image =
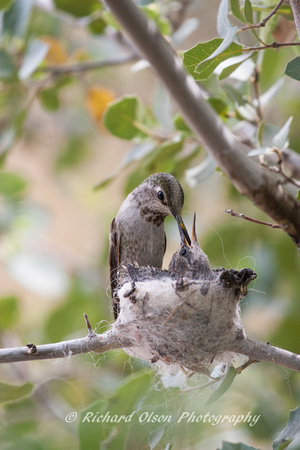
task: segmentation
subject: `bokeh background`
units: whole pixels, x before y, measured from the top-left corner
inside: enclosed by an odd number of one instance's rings
[[[142,167],[143,158],[124,163],[138,143],[117,138],[104,127],[102,115],[109,101],[128,95],[138,96],[160,123],[159,133],[175,134],[171,118],[178,114],[149,67],[140,68],[133,62],[78,72],[58,77],[42,68],[124,57],[131,52],[131,47],[118,36],[115,29],[101,23],[97,9],[88,16],[72,9],[71,2],[19,1],[7,3],[6,16],[17,5],[24,23],[7,30],[3,8],[0,13],[2,22],[0,50],[12,55],[16,66],[20,65],[29,40],[38,38],[49,45],[41,70],[23,80],[3,75],[4,64],[0,53],[0,123],[2,164],[0,175],[0,336],[2,347],[20,346],[30,342],[40,344],[81,337],[87,334],[83,313],[87,313],[92,326],[98,332],[105,331],[112,321],[108,274],[108,232],[110,223],[128,192],[144,178],[144,174],[168,169],[178,177],[185,191],[184,220],[189,230],[196,210],[198,239],[213,267],[252,268],[259,277],[250,285],[249,294],[242,301],[242,318],[249,336],[300,354],[299,254],[293,242],[279,230],[253,224],[227,215],[224,211],[230,208],[261,220],[269,220],[245,198],[240,195],[221,172],[209,167],[200,176],[197,183],[192,183],[186,171],[199,165],[205,158],[205,151],[201,148],[186,167],[181,166],[174,155],[158,154],[147,168]],[[209,424],[174,424],[166,429],[156,448],[165,448],[171,442],[174,448],[216,449],[224,439],[268,449],[276,435],[287,423],[289,411],[299,405],[300,386],[298,373],[267,363],[254,364],[235,379],[233,385],[219,401],[209,406],[203,404],[208,392],[182,392],[177,388],[163,389],[158,376],[145,363],[132,359],[121,350],[102,355],[82,355],[61,360],[1,365],[0,375],[2,404],[0,432],[3,448],[41,449],[56,448],[79,448],[99,448],[97,437],[105,441],[101,448],[118,448],[110,426],[78,431],[78,420],[70,424],[63,419],[69,412],[89,410],[91,404],[108,409],[117,404],[122,415],[127,396],[133,398],[151,412],[175,415],[180,409],[201,414],[260,414],[256,426],[224,424],[213,427]],[[287,48],[279,51],[267,50],[261,60],[260,90],[262,94],[282,78],[282,85],[264,111],[264,121],[279,129],[291,115],[295,117],[290,130],[290,148],[299,152],[300,91],[297,82],[283,75],[286,63],[297,51]],[[217,36],[216,23],[219,1],[187,2],[185,15],[190,31],[178,47],[180,51]],[[125,448],[149,448],[149,435],[153,446],[157,424],[136,424],[118,430]],[[168,246],[164,264],[165,268],[179,244],[176,223],[170,217],[166,221]],[[179,8],[180,2],[161,1],[154,4],[162,17]],[[25,385],[14,401],[5,398],[8,385]],[[208,92],[221,89],[214,74],[203,86]],[[281,17],[283,28],[293,34],[293,23]],[[234,80],[235,86],[242,92],[249,81]],[[96,434],[94,443],[87,446],[85,433]],[[98,190],[94,188],[111,176],[111,181]],[[182,152],[188,152],[190,143],[186,143]],[[34,383],[33,391],[27,383]]]

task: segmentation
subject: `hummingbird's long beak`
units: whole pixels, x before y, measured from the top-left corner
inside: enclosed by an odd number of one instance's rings
[[[176,219],[178,226],[181,239],[181,244],[185,242],[186,241],[190,247],[191,245],[191,240],[188,233],[185,225],[181,217],[176,215]]]
[[[196,226],[196,212],[194,212],[193,222],[192,231],[192,242],[197,242]]]

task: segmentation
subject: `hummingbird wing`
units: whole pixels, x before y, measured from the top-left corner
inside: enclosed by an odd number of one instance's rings
[[[110,236],[109,260],[110,270],[110,284],[112,300],[114,316],[115,320],[117,319],[118,315],[119,303],[119,299],[114,293],[118,283],[118,270],[120,262],[120,251],[119,253],[120,245],[120,233],[118,233],[116,218],[114,218],[111,224],[110,229],[109,238]]]

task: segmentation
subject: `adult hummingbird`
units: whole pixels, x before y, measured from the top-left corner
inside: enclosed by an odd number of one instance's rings
[[[109,253],[110,275],[110,283],[115,320],[119,313],[119,300],[117,294],[117,287],[121,285],[126,273],[125,265],[135,263],[139,266],[148,266],[161,268],[166,248],[166,237],[164,229],[164,220],[169,214],[175,218],[178,225],[181,241],[191,245],[191,241],[181,215],[184,199],[183,189],[175,177],[166,173],[156,173],[146,179],[128,195],[111,224],[110,231],[110,248]]]

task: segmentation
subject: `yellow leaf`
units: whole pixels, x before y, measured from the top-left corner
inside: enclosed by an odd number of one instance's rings
[[[49,64],[53,64],[53,65],[66,63],[68,60],[68,55],[65,49],[59,40],[56,39],[50,36],[44,36],[40,38],[42,40],[48,44],[49,44],[49,49],[46,58],[47,63]]]
[[[107,105],[115,99],[115,97],[112,92],[106,89],[101,87],[94,86],[89,89],[86,99],[86,106],[93,118],[98,122],[100,121],[107,107]]]
[[[70,56],[69,60],[76,62],[83,62],[90,61],[90,56],[86,50],[82,48],[77,48]]]

